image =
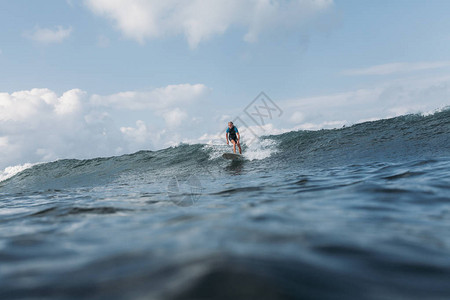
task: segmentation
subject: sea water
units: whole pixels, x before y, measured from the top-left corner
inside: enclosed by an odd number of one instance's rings
[[[0,183],[0,299],[350,299],[450,299],[450,111],[446,110],[427,116],[411,115],[360,124],[335,130],[301,131],[263,137],[244,147],[245,160],[229,161],[219,157],[225,148],[218,145],[182,145],[158,151],[142,151],[124,156],[81,160],[70,159],[6,169]]]

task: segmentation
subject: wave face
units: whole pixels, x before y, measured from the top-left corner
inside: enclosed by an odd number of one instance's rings
[[[11,169],[0,185],[0,299],[35,298],[62,299],[99,298],[207,299],[211,298],[238,299],[333,299],[337,298],[372,299],[443,299],[450,295],[450,213],[450,109],[426,116],[411,115],[365,123],[333,130],[299,131],[264,137],[243,146],[245,160],[227,161],[220,156],[231,149],[225,145],[182,145],[158,151],[143,151],[123,156],[82,160],[68,159],[16,168],[18,173],[13,176]]]
[[[335,165],[340,165],[352,162],[388,161],[393,162],[426,157],[447,156],[450,150],[449,138],[450,126],[450,109],[426,117],[419,115],[408,115],[395,118],[363,123],[335,130],[306,131],[292,132],[273,137],[280,142],[281,155],[286,159],[310,165],[328,163]]]

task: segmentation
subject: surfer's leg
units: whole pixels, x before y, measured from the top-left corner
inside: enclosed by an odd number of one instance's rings
[[[237,142],[238,147],[239,149],[239,153],[242,154],[242,152],[240,142]]]
[[[232,140],[233,146],[233,152],[236,153],[236,141],[232,139],[231,142]]]

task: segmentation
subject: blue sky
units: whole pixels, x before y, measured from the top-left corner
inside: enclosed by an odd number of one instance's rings
[[[407,113],[428,112],[450,104],[450,1],[423,1],[253,0],[177,1],[130,0],[126,1],[89,0],[83,1],[16,1],[0,1],[0,151],[6,154],[0,163],[1,168],[12,165],[56,159],[114,155],[145,149],[158,149],[181,142],[210,142],[221,130],[226,120],[243,115],[243,109],[263,90],[284,110],[282,118],[270,121],[261,133],[269,134],[294,129],[314,129],[334,127]]]

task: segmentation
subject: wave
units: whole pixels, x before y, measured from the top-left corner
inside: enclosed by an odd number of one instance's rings
[[[450,152],[449,144],[450,132],[450,108],[430,115],[412,114],[388,119],[366,122],[338,129],[311,131],[297,131],[269,137],[278,141],[279,157],[292,161],[313,164],[338,164],[355,163],[365,161],[404,161],[409,159],[442,156],[448,156]]]
[[[450,156],[450,110],[448,109],[429,115],[409,115],[357,124],[349,127],[314,131],[293,131],[277,135],[264,136],[251,143],[242,145],[247,164],[267,162],[266,168],[277,166],[296,167],[341,165],[365,162],[402,161],[410,159]],[[227,145],[181,144],[181,145],[157,151],[140,151],[136,153],[113,157],[89,159],[84,160],[68,159],[34,165],[30,164],[7,168],[0,176],[0,193],[7,188],[44,188],[61,189],[75,186],[80,187],[104,184],[112,181],[125,174],[143,174],[150,173],[165,177],[185,172],[190,173],[202,166],[207,166],[230,163],[220,158],[221,153],[231,150]]]
[[[4,181],[27,169],[37,164],[27,163],[26,164],[8,167],[4,169],[4,170],[0,172],[0,182]]]

